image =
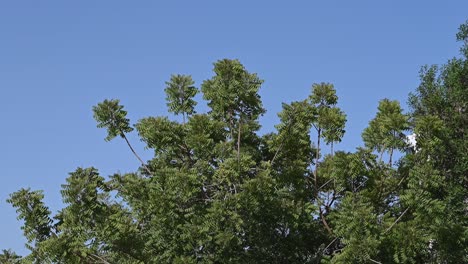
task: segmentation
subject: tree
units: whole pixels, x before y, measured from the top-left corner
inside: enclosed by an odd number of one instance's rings
[[[347,192],[332,214],[338,242],[331,263],[466,263],[468,254],[467,206],[467,181],[468,169],[466,155],[468,148],[466,134],[467,123],[466,104],[468,97],[468,64],[466,52],[467,48],[467,23],[461,26],[456,38],[465,42],[461,49],[463,58],[454,58],[441,67],[433,66],[424,66],[421,71],[421,85],[410,95],[409,102],[412,112],[408,115],[404,114],[396,101],[382,100],[377,115],[363,132],[363,138],[368,151],[377,151],[380,157],[376,161],[375,156],[364,163],[366,169],[358,174],[363,176],[364,180],[359,189]],[[403,131],[411,129],[416,136],[416,149],[407,148],[406,154],[397,163],[397,169],[392,165],[392,151],[405,149]],[[328,163],[328,171],[353,176],[352,165],[347,174],[341,171],[337,156]],[[385,151],[390,155],[388,165],[380,162]]]
[[[42,191],[22,189],[10,195],[8,202],[16,208],[30,253],[23,258],[6,249],[0,256],[1,263],[374,263],[468,263],[467,176],[467,106],[468,96],[467,23],[461,26],[457,39],[463,42],[462,57],[453,59],[441,67],[422,67],[420,85],[410,97],[411,113],[405,113],[398,102],[385,99],[380,101],[377,113],[362,134],[364,145],[353,152],[334,150],[333,144],[341,141],[345,131],[346,115],[337,107],[338,97],[333,85],[328,83],[313,84],[311,94],[306,100],[284,103],[275,132],[259,135],[259,117],[265,112],[258,92],[263,81],[255,74],[247,71],[239,61],[225,59],[214,63],[214,76],[201,84],[201,91],[210,108],[209,113],[196,113],[194,97],[197,91],[190,76],[173,75],[166,88],[169,112],[184,115],[182,123],[163,116],[142,118],[133,126],[119,100],[105,100],[92,108],[98,127],[107,129],[106,141],[121,137],[142,165],[135,172],[102,176],[96,168],[78,168],[70,173],[61,191],[65,207],[53,214],[44,203]],[[143,161],[126,137],[135,130],[154,155],[151,160]],[[407,147],[405,133],[415,134],[416,148]],[[323,143],[330,145],[330,151],[324,151]]]
[[[468,21],[461,25],[456,39],[463,42],[461,49],[461,58],[450,59],[443,67],[431,66],[423,67],[421,71],[421,85],[410,96],[410,105],[412,109],[412,124],[415,130],[418,151],[408,156],[408,166],[415,168],[409,172],[408,189],[405,193],[405,198],[415,200],[410,206],[415,212],[412,221],[426,227],[426,232],[431,243],[431,256],[435,262],[445,263],[468,262],[468,221],[467,217],[468,161],[468,142],[467,137],[468,117],[467,113],[468,91]]]

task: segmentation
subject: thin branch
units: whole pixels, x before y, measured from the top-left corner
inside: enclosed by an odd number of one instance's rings
[[[332,197],[331,201],[325,206],[325,208],[327,211],[328,213],[329,211],[329,210],[332,205],[336,199],[337,198],[336,195],[336,191],[334,191]]]
[[[144,162],[136,152],[130,143],[128,139],[125,134],[122,130],[120,130],[121,134],[121,135],[125,140],[128,146],[137,159],[140,161],[144,169],[151,175],[153,175],[151,171],[146,165]]]
[[[331,179],[318,188],[319,190],[326,186],[327,184],[333,180],[334,179]]]
[[[359,184],[355,189],[356,190],[357,190],[365,184],[368,180],[367,178],[366,180]],[[346,189],[347,188],[343,187],[336,193],[337,195],[342,193],[342,192],[346,190]]]
[[[282,148],[283,146],[284,141],[283,139],[279,147],[275,153],[275,154],[270,162],[270,163],[272,166],[278,154]]]
[[[101,257],[95,254],[92,254],[90,255],[100,260],[101,261],[105,264],[112,264]]]
[[[318,167],[318,163],[320,152],[320,144],[321,130],[319,126],[318,131],[317,144],[316,155],[316,159],[314,173],[314,180],[315,188],[318,195],[317,177]]]
[[[233,140],[234,140],[233,129],[234,124],[233,117],[233,111],[231,110],[230,109],[228,117],[229,119],[229,125],[230,139]]]
[[[241,124],[241,119],[239,118],[238,130],[237,145],[237,157],[239,162],[240,158],[240,149],[241,133],[241,128],[242,122]]]
[[[329,225],[328,224],[325,218],[325,216],[322,210],[321,205],[318,206],[320,207],[319,210],[320,216],[323,224],[324,224],[325,229],[327,230],[329,234],[332,234],[333,232]]]
[[[406,176],[403,176],[401,180],[399,182],[397,186],[400,186],[406,178],[408,176],[404,175]]]
[[[312,122],[313,127],[318,131],[318,130],[317,126],[313,123]]]
[[[324,253],[338,238],[339,237],[337,237],[331,241],[323,250]]]
[[[238,171],[239,175],[241,171],[240,154],[240,150],[241,132],[241,125],[242,125],[241,121],[241,117],[239,117],[238,126],[237,144],[237,155]]]
[[[390,227],[385,230],[384,234],[391,230],[391,227],[392,229],[394,225],[397,224],[406,213],[409,209],[411,207],[408,207],[395,221]]]
[[[374,260],[371,258],[369,258],[370,261],[374,263],[381,264],[383,264],[381,262]]]
[[[133,148],[125,134],[123,130],[120,127],[118,128],[121,136],[122,137],[124,138],[127,144],[132,152],[141,163],[142,165],[149,174],[152,175],[151,171],[149,169]],[[117,119],[116,118],[113,111],[112,113],[111,111],[112,119],[113,120]]]
[[[382,161],[384,152],[385,152],[385,148],[382,148],[382,151],[380,153],[379,163]]]
[[[389,171],[385,171],[382,173],[383,175],[381,178],[380,186],[379,187],[379,191],[378,200],[379,202],[382,196],[384,191],[385,183],[386,176],[388,176],[387,172]]]
[[[392,158],[394,149],[392,147],[390,150],[389,162],[389,166],[392,166]]]
[[[275,153],[275,154],[270,162],[271,165],[273,165],[274,161],[279,153],[281,151],[285,141],[284,137],[281,141],[280,145],[276,152]],[[287,132],[289,135],[290,130],[292,125],[290,123],[287,127]],[[278,138],[280,136],[279,132],[278,134]]]
[[[320,143],[321,133],[321,129],[322,128],[318,127],[317,147],[316,154],[316,161],[314,173],[314,185],[316,192],[316,196],[315,194],[319,207],[319,212],[321,220],[325,227],[327,231],[331,234],[333,233],[332,230],[328,224],[322,210],[322,205],[318,194],[319,194],[318,184],[317,177],[318,179],[317,173],[318,175],[318,163],[320,152]]]

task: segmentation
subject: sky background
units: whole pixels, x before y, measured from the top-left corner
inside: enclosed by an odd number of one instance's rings
[[[332,82],[337,90],[339,105],[348,115],[347,133],[338,148],[351,151],[362,144],[360,134],[375,114],[379,99],[387,98],[399,100],[406,109],[407,96],[419,83],[418,73],[421,66],[427,64],[440,64],[459,54],[460,44],[454,41],[458,26],[468,19],[468,1],[223,1],[27,1],[0,1],[0,137],[2,141],[0,155],[0,249],[9,248],[25,255],[24,240],[14,209],[5,201],[11,193],[23,187],[44,190],[46,202],[54,213],[61,207],[60,187],[69,173],[79,167],[95,166],[105,176],[113,173],[134,171],[139,164],[122,140],[104,142],[105,130],[98,129],[92,115],[91,107],[106,98],[120,98],[133,124],[145,116],[166,115],[164,87],[171,74],[191,74],[197,86],[212,76],[213,62],[222,58],[239,59],[250,72],[256,72],[265,82],[260,93],[267,112],[262,118],[262,133],[273,131],[282,102],[306,99],[314,82]],[[152,152],[146,151],[134,132],[129,138],[145,159],[150,159]],[[204,112],[207,106],[202,101],[197,109]]]

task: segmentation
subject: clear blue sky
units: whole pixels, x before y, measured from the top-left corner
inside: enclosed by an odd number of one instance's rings
[[[103,175],[136,170],[138,163],[121,140],[104,143],[105,131],[96,128],[90,108],[104,98],[119,98],[125,106],[133,123],[145,116],[166,114],[164,83],[172,73],[191,74],[198,84],[212,76],[212,62],[224,58],[239,58],[249,71],[257,72],[265,81],[261,94],[268,112],[262,119],[264,132],[272,130],[282,103],[305,98],[309,94],[311,83],[324,81],[334,83],[340,98],[340,105],[348,115],[347,133],[340,148],[350,151],[361,144],[360,134],[374,114],[379,100],[385,97],[400,100],[405,107],[407,95],[418,85],[418,72],[421,65],[443,63],[448,59],[459,54],[455,36],[458,26],[468,18],[468,1],[224,1],[15,1],[0,1],[0,107],[2,148],[0,154],[0,248],[11,248],[24,255],[24,240],[14,209],[5,202],[9,194],[23,187],[45,190],[46,202],[54,212],[61,206],[60,188],[68,174],[79,166],[96,166]],[[130,137],[146,160],[151,157],[151,151],[145,151],[135,134]]]

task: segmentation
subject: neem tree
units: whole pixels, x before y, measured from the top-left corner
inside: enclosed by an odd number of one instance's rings
[[[468,213],[467,208],[468,142],[466,130],[468,126],[468,23],[464,23],[456,39],[464,42],[461,58],[452,59],[442,67],[424,67],[421,72],[421,84],[410,98],[411,114],[405,114],[398,102],[385,99],[380,102],[377,114],[363,133],[364,146],[353,152],[334,151],[334,143],[341,141],[345,131],[346,115],[337,107],[338,97],[332,83],[313,84],[310,97],[305,100],[283,105],[276,132],[259,135],[259,117],[265,112],[258,92],[263,81],[255,74],[249,73],[239,61],[225,59],[214,63],[214,76],[201,84],[201,91],[210,108],[209,113],[196,113],[194,96],[199,92],[190,76],[173,74],[166,88],[169,111],[183,116],[183,123],[173,121],[166,117],[146,117],[132,126],[119,100],[106,100],[92,108],[99,126],[107,130],[106,140],[122,137],[141,164],[138,172],[101,177],[96,168],[79,168],[70,174],[61,190],[65,207],[53,216],[43,201],[43,192],[23,189],[13,193],[8,201],[16,208],[31,254],[22,258],[5,249],[0,256],[1,263],[347,263],[468,263]],[[135,129],[148,148],[154,150],[154,157],[145,163],[139,156],[126,137]],[[407,147],[405,134],[415,132],[417,143],[415,149]],[[394,151],[406,151],[401,159],[394,161]],[[330,146],[330,151],[324,151],[324,144]]]

